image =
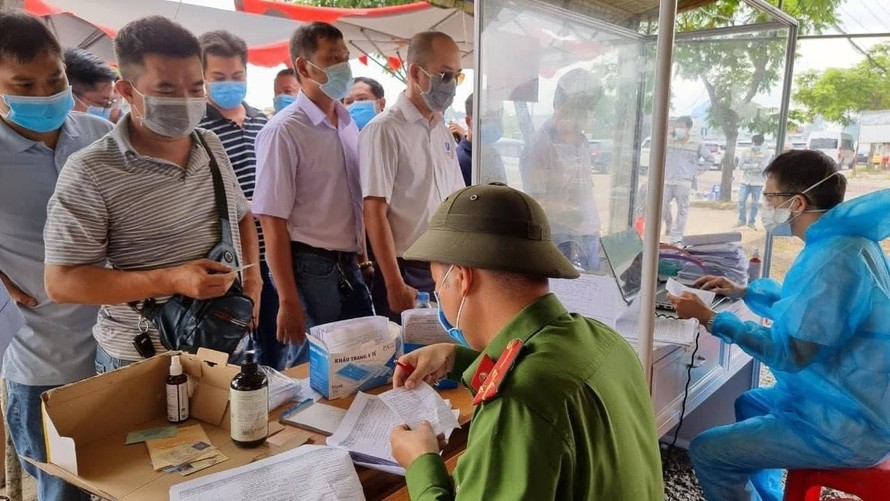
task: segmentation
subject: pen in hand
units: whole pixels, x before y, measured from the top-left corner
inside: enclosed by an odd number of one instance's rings
[[[415,371],[416,370],[412,365],[396,361],[396,365],[406,371],[409,375]]]

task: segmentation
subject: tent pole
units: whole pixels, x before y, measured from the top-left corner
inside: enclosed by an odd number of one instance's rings
[[[653,115],[649,172],[643,260],[640,300],[640,320],[638,336],[638,349],[645,374],[651,393],[652,383],[655,315],[653,309],[655,302],[662,209],[661,205],[664,186],[664,170],[670,103],[670,91],[677,5],[677,0],[660,0],[658,24]]]

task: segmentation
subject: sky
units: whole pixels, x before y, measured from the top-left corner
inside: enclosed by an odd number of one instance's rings
[[[829,67],[850,67],[862,60],[863,56],[844,39],[806,40],[800,42],[794,73],[810,70],[823,70]],[[890,3],[885,0],[847,0],[839,9],[842,28],[848,33],[868,33],[890,32]],[[275,74],[285,66],[275,68],[249,66],[247,102],[260,109],[270,107],[273,98],[272,83]],[[708,100],[701,83],[688,81],[675,84],[674,100],[671,113],[684,115]],[[363,76],[377,79],[384,87],[388,105],[392,105],[404,87],[403,83],[387,74],[372,64],[368,67],[355,59],[350,62],[354,76]],[[461,115],[464,102],[473,89],[473,71],[468,69],[466,81],[457,89],[454,109]],[[234,10],[232,0],[182,0],[187,3],[230,10]],[[775,92],[769,95],[757,97],[756,101],[765,106],[776,106],[779,101],[779,94]],[[890,39],[857,39],[857,43],[866,50],[874,44]]]

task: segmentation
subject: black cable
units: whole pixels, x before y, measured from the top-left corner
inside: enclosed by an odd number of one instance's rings
[[[674,432],[673,438],[667,449],[667,458],[669,462],[672,458],[678,438],[680,430],[683,424],[684,420],[687,401],[692,378],[692,372],[695,362],[697,353],[699,349],[699,345],[700,331],[696,331],[695,344],[691,356],[690,362],[687,366],[687,376],[683,398],[681,404],[681,410],[679,420]]]

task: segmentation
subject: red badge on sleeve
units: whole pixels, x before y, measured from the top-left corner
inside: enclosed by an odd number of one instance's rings
[[[473,405],[488,401],[496,397],[500,386],[512,368],[523,346],[523,342],[520,338],[510,341],[494,366],[490,367],[491,363],[491,359],[487,357],[483,358],[482,362],[474,375],[472,382],[473,389],[479,388],[473,401]],[[489,369],[482,370],[485,365],[487,360]],[[481,386],[476,386],[478,382]]]

